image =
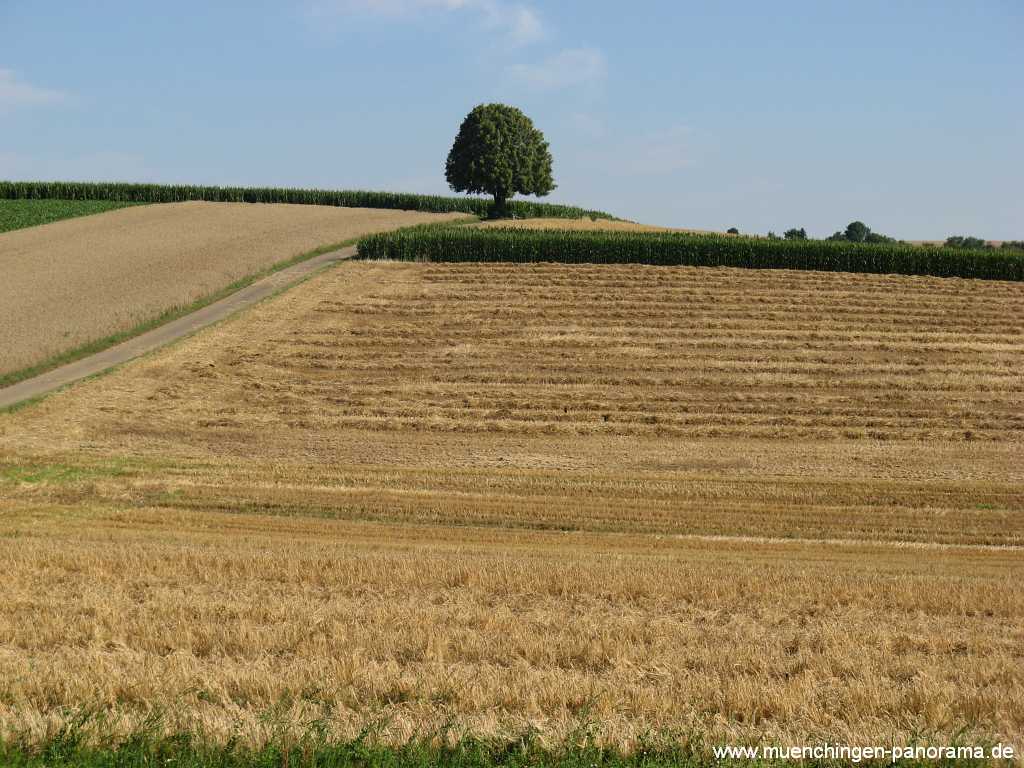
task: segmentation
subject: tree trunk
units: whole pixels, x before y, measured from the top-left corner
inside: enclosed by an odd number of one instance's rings
[[[491,214],[491,218],[507,218],[507,195],[502,191],[495,191],[494,196],[495,200],[493,209]]]

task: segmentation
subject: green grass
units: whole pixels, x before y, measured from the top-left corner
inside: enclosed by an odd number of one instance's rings
[[[54,199],[124,201],[153,203],[198,200],[218,202],[282,203],[411,210],[429,212],[460,212],[481,216],[490,214],[494,202],[487,198],[426,195],[357,190],[334,190],[246,187],[232,187],[91,182],[31,182],[0,181],[0,199]],[[613,218],[610,214],[571,206],[513,199],[508,205],[509,214],[522,218],[544,217],[575,218],[586,216],[593,218]]]
[[[0,233],[49,223],[65,219],[94,214],[138,204],[134,202],[105,200],[23,199],[0,199]]]
[[[895,243],[873,244],[803,240],[780,240],[669,232],[626,232],[563,230],[537,230],[506,228],[441,228],[408,229],[368,236],[359,241],[359,257],[448,262],[538,262],[712,266],[938,276],[1013,281],[1024,281],[1024,253],[945,248],[923,248]]]
[[[59,463],[0,464],[0,488],[6,483],[20,485],[43,485],[66,484],[106,477],[124,476],[133,472],[127,460],[118,459],[85,466]]]
[[[15,768],[136,768],[147,766],[172,766],[176,768],[629,768],[692,768],[715,765],[753,768],[798,764],[782,760],[726,759],[716,760],[702,743],[657,741],[628,754],[599,746],[589,737],[571,739],[562,745],[544,746],[531,736],[502,741],[463,736],[453,743],[443,735],[418,739],[396,746],[380,745],[364,736],[345,742],[335,742],[314,733],[298,739],[279,739],[259,748],[250,748],[236,741],[220,744],[209,743],[189,734],[157,736],[144,731],[117,742],[92,744],[73,725],[39,745],[12,739],[0,742],[0,765]],[[902,766],[951,766],[994,765],[993,761],[962,759],[904,759],[895,764]],[[804,766],[849,766],[853,761],[808,759],[799,763]],[[862,760],[856,765],[894,765],[887,760]]]

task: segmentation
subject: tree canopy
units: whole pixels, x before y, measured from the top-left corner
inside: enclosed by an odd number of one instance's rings
[[[454,191],[494,195],[494,215],[504,216],[507,201],[517,194],[547,195],[556,187],[552,173],[552,158],[547,141],[526,115],[518,109],[504,104],[485,104],[476,107],[464,118],[446,161],[446,179]]]
[[[986,241],[980,238],[969,236],[949,236],[945,242],[945,246],[972,249],[983,249],[989,247]]]
[[[844,241],[860,243],[877,243],[894,242],[894,238],[889,237],[873,231],[865,224],[860,221],[854,221],[847,225],[845,231],[837,231],[826,239],[832,241]]]

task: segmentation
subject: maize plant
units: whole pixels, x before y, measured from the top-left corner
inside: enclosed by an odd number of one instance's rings
[[[930,248],[894,243],[872,244],[807,240],[778,240],[667,232],[626,232],[434,226],[407,229],[365,237],[358,243],[359,258],[457,262],[461,261],[546,262],[603,264],[622,263],[805,270],[939,276],[1012,281],[1024,281],[1024,253],[947,248]]]
[[[489,214],[493,203],[487,199],[475,197],[456,197],[372,191],[178,185],[90,182],[26,182],[0,181],[0,199],[38,199],[93,200],[157,203],[199,200],[217,202],[280,203],[395,209],[440,213],[457,212],[485,216]],[[507,207],[510,214],[518,218],[552,217],[557,218],[612,218],[609,214],[576,207],[522,200],[510,202]]]

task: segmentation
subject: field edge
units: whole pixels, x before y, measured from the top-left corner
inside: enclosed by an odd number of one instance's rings
[[[315,721],[302,733],[277,732],[258,746],[232,738],[225,741],[211,740],[199,732],[159,733],[159,715],[153,716],[151,725],[114,741],[94,738],[81,720],[63,727],[39,744],[0,736],[0,764],[22,768],[124,768],[145,765],[173,765],[177,768],[239,768],[255,766],[382,768],[700,768],[707,766],[743,766],[747,768],[793,765],[793,758],[717,755],[726,749],[788,749],[779,744],[725,744],[706,742],[700,734],[646,734],[630,751],[600,744],[598,725],[583,721],[562,742],[544,743],[533,730],[509,737],[479,737],[450,725],[394,744],[378,738],[378,726],[369,726],[353,739],[332,739]],[[943,765],[979,766],[1014,764],[1013,760],[977,756],[979,750],[991,756],[995,742],[972,746],[957,740],[950,744],[936,744],[925,739],[898,747],[916,751],[916,756],[896,758],[811,757],[798,760],[802,766],[817,767],[849,765],[899,765],[908,767]],[[827,745],[854,754],[864,754],[864,747]]]
[[[98,215],[123,208],[146,205],[149,203],[124,201],[102,201],[47,199],[42,200],[30,199],[0,199],[0,234],[88,216]],[[16,209],[25,203],[33,204],[26,208],[38,206],[40,210],[35,212],[33,216],[27,219],[15,219]],[[59,204],[64,204],[67,208],[61,209]]]
[[[328,252],[355,245],[360,238],[356,237],[337,243],[322,245],[312,250],[277,262],[260,271],[246,276],[215,292],[202,297],[189,304],[170,308],[159,315],[124,331],[112,334],[58,354],[40,363],[5,374],[0,375],[0,389],[22,382],[102,351],[192,313],[229,296],[265,277]],[[24,402],[1,408],[0,413],[24,406]]]

